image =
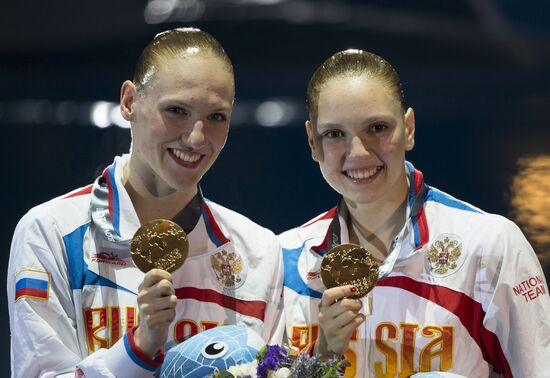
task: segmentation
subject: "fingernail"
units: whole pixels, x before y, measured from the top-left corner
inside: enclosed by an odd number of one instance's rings
[[[353,287],[351,287],[350,291],[354,293],[355,291],[356,293],[357,289],[354,285]]]

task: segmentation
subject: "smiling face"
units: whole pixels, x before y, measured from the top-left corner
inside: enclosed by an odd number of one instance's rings
[[[123,84],[121,98],[122,115],[132,123],[132,144],[128,179],[139,182],[147,188],[149,192],[157,196],[163,196],[178,191],[195,191],[199,181],[214,162],[224,145],[227,137],[234,96],[234,83],[233,76],[226,63],[219,58],[206,54],[166,58],[154,74],[151,84],[138,92],[134,84],[128,81]]]
[[[348,201],[364,204],[368,204],[383,200],[403,200],[408,188],[404,165],[405,153],[414,147],[414,114],[411,108],[404,114],[399,100],[383,81],[368,73],[338,76],[327,81],[321,88],[317,101],[317,113],[315,119],[306,123],[306,127],[313,157],[319,164],[325,180]]]

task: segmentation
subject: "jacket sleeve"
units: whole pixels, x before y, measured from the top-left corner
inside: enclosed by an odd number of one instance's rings
[[[150,376],[160,363],[144,359],[126,334],[108,350],[102,350],[89,354],[85,338],[85,331],[78,328],[78,318],[83,316],[79,297],[72,288],[63,237],[55,223],[50,217],[38,217],[36,211],[31,210],[17,225],[11,247],[7,281],[7,288],[11,338],[11,368],[13,377],[49,377],[56,376],[71,377],[76,376],[129,377]]]
[[[270,344],[275,344],[282,345],[285,341],[283,337],[285,329],[285,320],[283,308],[282,294],[283,286],[283,265],[281,249],[278,241],[274,238],[271,256],[275,256],[274,270],[271,280],[271,294],[267,304],[264,322],[264,339]]]
[[[507,222],[503,233],[498,233],[498,237],[493,242],[492,250],[486,251],[487,259],[479,271],[479,276],[485,284],[486,288],[494,287],[494,291],[485,289],[487,305],[483,324],[496,335],[502,350],[502,356],[494,345],[484,343],[485,353],[493,358],[495,366],[503,376],[526,377],[547,377],[550,370],[550,314],[550,301],[547,284],[539,262],[532,248],[517,226],[511,222]],[[484,280],[485,272],[490,272],[485,276],[489,279]],[[492,258],[496,255],[497,259]]]

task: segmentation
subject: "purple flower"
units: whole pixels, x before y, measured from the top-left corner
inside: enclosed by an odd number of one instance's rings
[[[286,348],[276,345],[269,345],[262,360],[260,362],[257,369],[257,374],[258,378],[267,378],[269,370],[276,370],[280,367],[287,366],[290,362],[288,357]]]
[[[265,345],[258,353],[256,359],[250,363],[229,368],[227,372],[229,375],[215,375],[208,378],[213,378],[230,377],[232,373],[235,378],[266,378],[270,375],[277,374],[278,377],[307,378],[315,377],[318,378],[342,378],[344,375],[344,368],[349,366],[349,362],[344,359],[338,358],[334,358],[327,360],[323,360],[317,355],[311,356],[305,353],[293,354],[289,355],[290,347],[281,347],[277,345]],[[252,370],[242,370],[251,366]],[[254,370],[256,374],[251,374]]]

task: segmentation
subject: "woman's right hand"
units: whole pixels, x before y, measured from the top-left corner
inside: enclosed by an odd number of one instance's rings
[[[320,354],[324,357],[331,357],[335,354],[339,356],[343,355],[349,347],[350,340],[354,332],[365,320],[365,315],[359,312],[362,305],[360,300],[348,298],[356,293],[356,287],[349,285],[331,288],[324,291],[319,307],[319,321],[321,329],[320,336],[315,346],[315,352]]]
[[[144,353],[150,357],[154,356],[164,345],[167,340],[169,327],[175,316],[175,310],[177,299],[172,282],[172,275],[166,271],[157,269],[153,269],[145,274],[143,281],[139,287],[139,291],[137,299],[140,316],[140,322],[134,334],[134,339],[136,344]]]

